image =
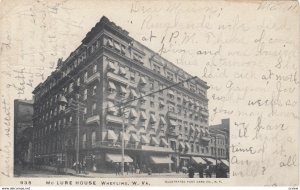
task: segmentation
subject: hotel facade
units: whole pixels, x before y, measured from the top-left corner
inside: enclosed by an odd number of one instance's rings
[[[208,123],[208,106],[207,91],[209,87],[206,82],[198,78],[182,82],[192,77],[192,76],[135,40],[129,36],[127,32],[104,17],[87,34],[78,48],[65,60],[59,59],[56,70],[43,82],[34,89],[33,147],[35,164],[51,164],[61,162],[66,167],[71,167],[76,159],[77,134],[79,125],[79,160],[87,163],[87,169],[102,172],[108,172],[113,171],[113,164],[121,161],[121,140],[124,136],[125,144],[125,162],[132,164],[136,167],[143,168],[143,167],[152,168],[153,172],[170,172],[183,167],[192,162],[199,163],[199,162],[208,163],[216,157]],[[229,158],[223,146],[218,147],[218,159],[224,159]],[[120,102],[125,103],[125,112],[122,117],[119,107]],[[125,132],[123,135],[122,128],[123,123],[125,127]],[[225,142],[222,134],[220,138]]]

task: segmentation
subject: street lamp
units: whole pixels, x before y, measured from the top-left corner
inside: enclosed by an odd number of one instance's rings
[[[77,100],[73,102],[70,102],[70,109],[77,111],[77,128],[76,149],[76,173],[79,173],[79,167],[78,169],[79,163],[79,146],[80,134],[79,117],[80,109],[81,109],[86,105],[79,101],[79,95],[78,97],[77,95]],[[60,102],[67,104],[68,104],[68,102],[65,97],[61,95]],[[75,93],[78,95],[78,87],[75,86],[74,89]],[[72,105],[76,106],[76,108],[72,107],[71,107]],[[73,103],[74,103],[76,104],[74,105]]]

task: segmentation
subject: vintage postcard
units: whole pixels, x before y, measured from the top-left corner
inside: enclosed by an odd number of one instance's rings
[[[1,96],[0,129],[0,185],[28,187],[37,186],[85,186],[216,186],[299,186],[299,6],[297,1],[231,1],[127,0],[123,1],[93,0],[1,0],[0,5],[0,92]]]

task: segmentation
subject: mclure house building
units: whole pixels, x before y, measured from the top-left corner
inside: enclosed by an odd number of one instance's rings
[[[215,157],[211,150],[211,139],[208,124],[208,106],[207,91],[209,87],[206,82],[198,78],[193,79],[183,83],[178,83],[188,79],[192,76],[135,40],[129,36],[127,32],[103,16],[100,21],[87,33],[80,46],[65,60],[59,59],[57,67],[46,80],[34,89],[34,116],[33,120],[34,130],[34,159],[36,164],[47,165],[60,162],[66,167],[71,167],[76,159],[77,134],[79,131],[79,161],[86,161],[88,169],[100,172],[112,172],[114,162],[121,162],[121,138],[125,140],[124,161],[137,167],[150,167],[155,172],[170,172],[187,165],[191,162],[210,162],[206,158],[211,159]],[[126,105],[125,119],[123,121],[119,107],[120,102],[132,101]],[[122,132],[122,125],[124,121],[125,133]],[[81,105],[74,108],[74,104]],[[226,158],[225,154],[219,157]],[[157,91],[150,95],[146,94]]]

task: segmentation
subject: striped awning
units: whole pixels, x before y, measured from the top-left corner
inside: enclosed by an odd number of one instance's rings
[[[153,136],[151,138],[151,144],[154,145],[159,145],[159,143],[157,139]]]
[[[212,165],[216,165],[216,160],[212,158],[204,158]]]
[[[148,144],[150,143],[150,141],[147,136],[146,138],[146,135],[142,135],[141,138],[141,143]]]
[[[166,123],[166,121],[163,116],[160,116],[160,122],[165,125]]]
[[[116,88],[115,84],[111,81],[109,81],[108,84],[108,88],[111,89],[116,90]]]
[[[164,146],[169,146],[169,144],[165,138],[161,138],[161,144]]]
[[[169,164],[174,162],[167,156],[161,157],[163,156],[158,157],[160,156],[150,156],[150,161],[155,164]]]
[[[156,122],[156,118],[154,114],[151,114],[150,117],[150,121],[151,123],[155,123]]]
[[[114,131],[112,130],[108,130],[107,133],[107,139],[110,140],[117,140],[117,137]]]
[[[105,160],[109,162],[122,162],[122,155],[120,154],[106,154]],[[133,162],[133,159],[127,155],[124,155],[124,162]]]
[[[197,163],[200,164],[198,163],[206,164],[206,161],[200,157],[192,157],[192,160]]]
[[[140,142],[140,140],[136,134],[132,133],[130,137],[130,141],[135,143],[136,142]]]
[[[221,162],[225,165],[229,167],[229,162],[227,160],[221,159]]]

